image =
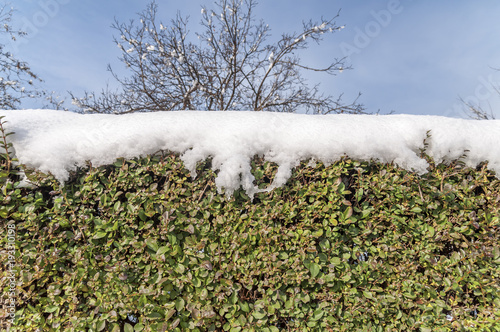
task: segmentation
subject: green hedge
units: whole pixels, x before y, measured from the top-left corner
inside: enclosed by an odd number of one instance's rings
[[[25,169],[35,188],[15,188],[21,178],[3,165],[0,215],[2,234],[15,224],[17,276],[17,312],[13,330],[22,331],[378,331],[500,331],[500,253],[499,249],[500,181],[483,165],[475,169],[462,168],[460,164],[431,166],[428,174],[420,176],[391,165],[354,161],[346,158],[330,166],[302,164],[294,170],[286,186],[256,196],[252,201],[240,189],[230,198],[217,192],[209,160],[199,163],[197,179],[191,178],[177,155],[165,154],[132,160],[121,160],[110,166],[78,170],[64,187],[51,176]],[[271,182],[277,166],[256,157],[252,164],[257,183],[264,188]],[[3,278],[0,285],[4,293],[9,291],[8,279]],[[0,266],[8,264],[8,255],[1,255]],[[0,244],[3,249],[9,240],[3,235]]]

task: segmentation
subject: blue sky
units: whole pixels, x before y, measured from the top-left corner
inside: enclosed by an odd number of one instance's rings
[[[270,25],[274,38],[282,33],[300,30],[303,20],[333,17],[341,9],[337,24],[346,26],[342,31],[327,36],[320,46],[315,45],[300,55],[305,63],[317,65],[327,64],[332,58],[346,56],[353,69],[335,76],[307,74],[311,84],[320,83],[322,91],[336,95],[343,93],[347,102],[362,92],[360,100],[370,112],[441,115],[464,118],[463,107],[458,97],[474,103],[480,102],[487,110],[490,106],[499,117],[500,98],[490,85],[500,85],[500,72],[493,69],[500,67],[500,2],[493,0],[474,1],[460,0],[453,1],[369,0],[364,1],[342,0],[261,0],[254,14]],[[112,86],[116,83],[106,69],[109,64],[120,73],[126,74],[118,58],[120,53],[112,39],[117,32],[110,27],[114,19],[123,22],[136,18],[136,14],[146,8],[150,0],[15,0],[10,3],[16,10],[13,22],[28,32],[28,37],[10,46],[17,57],[26,61],[45,81],[44,86],[61,94],[71,91],[77,95],[83,95],[84,90],[98,92],[108,83]],[[159,7],[159,19],[165,23],[175,16],[177,11],[189,16],[193,31],[197,30],[201,5],[212,6],[213,1],[189,0],[157,0]]]

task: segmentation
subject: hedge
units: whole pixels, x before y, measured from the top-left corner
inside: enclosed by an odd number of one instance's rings
[[[500,182],[483,164],[474,169],[463,167],[459,161],[450,165],[431,165],[427,174],[420,176],[392,165],[343,159],[331,165],[304,162],[295,169],[286,185],[249,199],[241,189],[229,197],[217,191],[209,159],[197,164],[198,176],[192,179],[177,154],[166,153],[130,160],[119,160],[111,166],[80,168],[63,187],[51,176],[20,166],[8,170],[6,161],[0,165],[0,202],[1,249],[9,245],[8,229],[15,229],[15,249],[16,315],[10,331],[474,331],[500,331],[500,252],[499,248]],[[256,156],[251,164],[257,184],[264,189],[271,182],[278,166]],[[11,287],[7,266],[12,262],[5,250],[0,259],[4,277],[1,282],[4,329],[9,325],[8,295]],[[34,186],[21,185],[21,169]]]

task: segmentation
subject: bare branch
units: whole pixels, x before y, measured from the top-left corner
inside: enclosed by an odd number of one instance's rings
[[[26,62],[16,59],[13,54],[6,50],[4,45],[0,44],[0,109],[12,109],[19,108],[22,100],[26,98],[38,98],[44,96],[46,93],[36,88],[35,84],[42,81],[30,68]],[[27,34],[23,31],[14,29],[11,24],[12,19],[13,9],[5,6],[0,7],[0,33],[5,33],[14,43],[18,37],[22,37]]]
[[[200,24],[203,30],[195,36],[200,40],[195,44],[189,37],[188,20],[179,14],[166,25],[156,18],[157,6],[153,1],[139,17],[139,22],[131,21],[127,24],[116,22],[113,27],[120,33],[115,42],[122,52],[121,59],[129,70],[130,76],[122,78],[111,71],[122,87],[122,91],[103,90],[99,97],[87,92],[83,98],[74,98],[76,104],[86,112],[123,113],[138,111],[152,111],[190,109],[209,110],[242,110],[292,112],[303,110],[315,113],[347,112],[364,113],[364,107],[356,101],[347,105],[342,104],[342,100],[320,94],[318,86],[309,87],[302,77],[302,71],[314,71],[334,75],[345,69],[344,58],[336,59],[323,68],[305,65],[297,54],[306,48],[310,41],[321,43],[325,34],[342,30],[335,23],[336,16],[329,20],[304,22],[302,31],[297,33],[283,34],[277,43],[267,43],[270,33],[270,27],[262,21],[256,21],[253,15],[256,4],[255,0],[216,0],[213,10],[202,6]]]
[[[489,113],[483,109],[480,105],[475,105],[469,102],[467,102],[462,98],[460,98],[460,100],[464,105],[466,108],[466,112],[469,118],[473,119],[482,120],[490,120],[495,119],[495,116],[490,104],[489,109],[490,107],[490,111]]]

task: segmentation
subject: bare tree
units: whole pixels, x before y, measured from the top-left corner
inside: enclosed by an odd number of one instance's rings
[[[321,68],[305,65],[297,54],[301,50],[308,48],[310,42],[320,43],[325,33],[336,32],[344,28],[335,24],[336,15],[333,19],[304,23],[300,33],[284,33],[277,43],[266,43],[270,35],[270,27],[262,21],[256,21],[252,13],[257,3],[253,0],[219,0],[215,2],[216,10],[210,10],[203,6],[201,24],[203,32],[196,34],[199,40],[196,44],[189,39],[188,20],[179,14],[166,25],[156,20],[157,4],[153,1],[140,16],[139,23],[131,21],[127,24],[116,22],[113,26],[121,34],[115,41],[122,51],[121,60],[132,73],[129,77],[121,78],[108,66],[121,87],[119,91],[103,90],[98,96],[87,92],[83,98],[73,98],[73,102],[84,111],[102,113],[126,113],[140,111],[188,110],[241,110],[294,112],[300,109],[315,113],[363,113],[364,107],[355,100],[349,104],[343,104],[341,97],[335,98],[320,93],[317,85],[310,87],[302,76],[302,71],[315,71],[333,75],[350,68],[346,66],[343,59],[334,59],[328,66]]]
[[[6,49],[5,45],[0,44],[0,109],[11,109],[18,108],[23,98],[35,98],[40,97],[43,93],[34,88],[34,82],[41,81],[39,77],[33,73],[27,63],[17,59]],[[11,25],[13,9],[3,5],[0,9],[0,33],[6,35],[10,40],[14,41],[18,38],[27,34],[22,31],[14,29]]]
[[[17,59],[12,53],[7,50],[6,45],[0,43],[0,109],[16,109],[21,107],[23,100],[31,99],[42,108],[67,109],[64,105],[65,100],[53,92],[46,91],[37,84],[44,82],[38,75],[34,73],[26,62]],[[14,9],[4,4],[0,8],[0,34],[7,37],[7,40],[14,42],[19,38],[26,36],[26,32],[14,28],[12,24],[12,20]]]

